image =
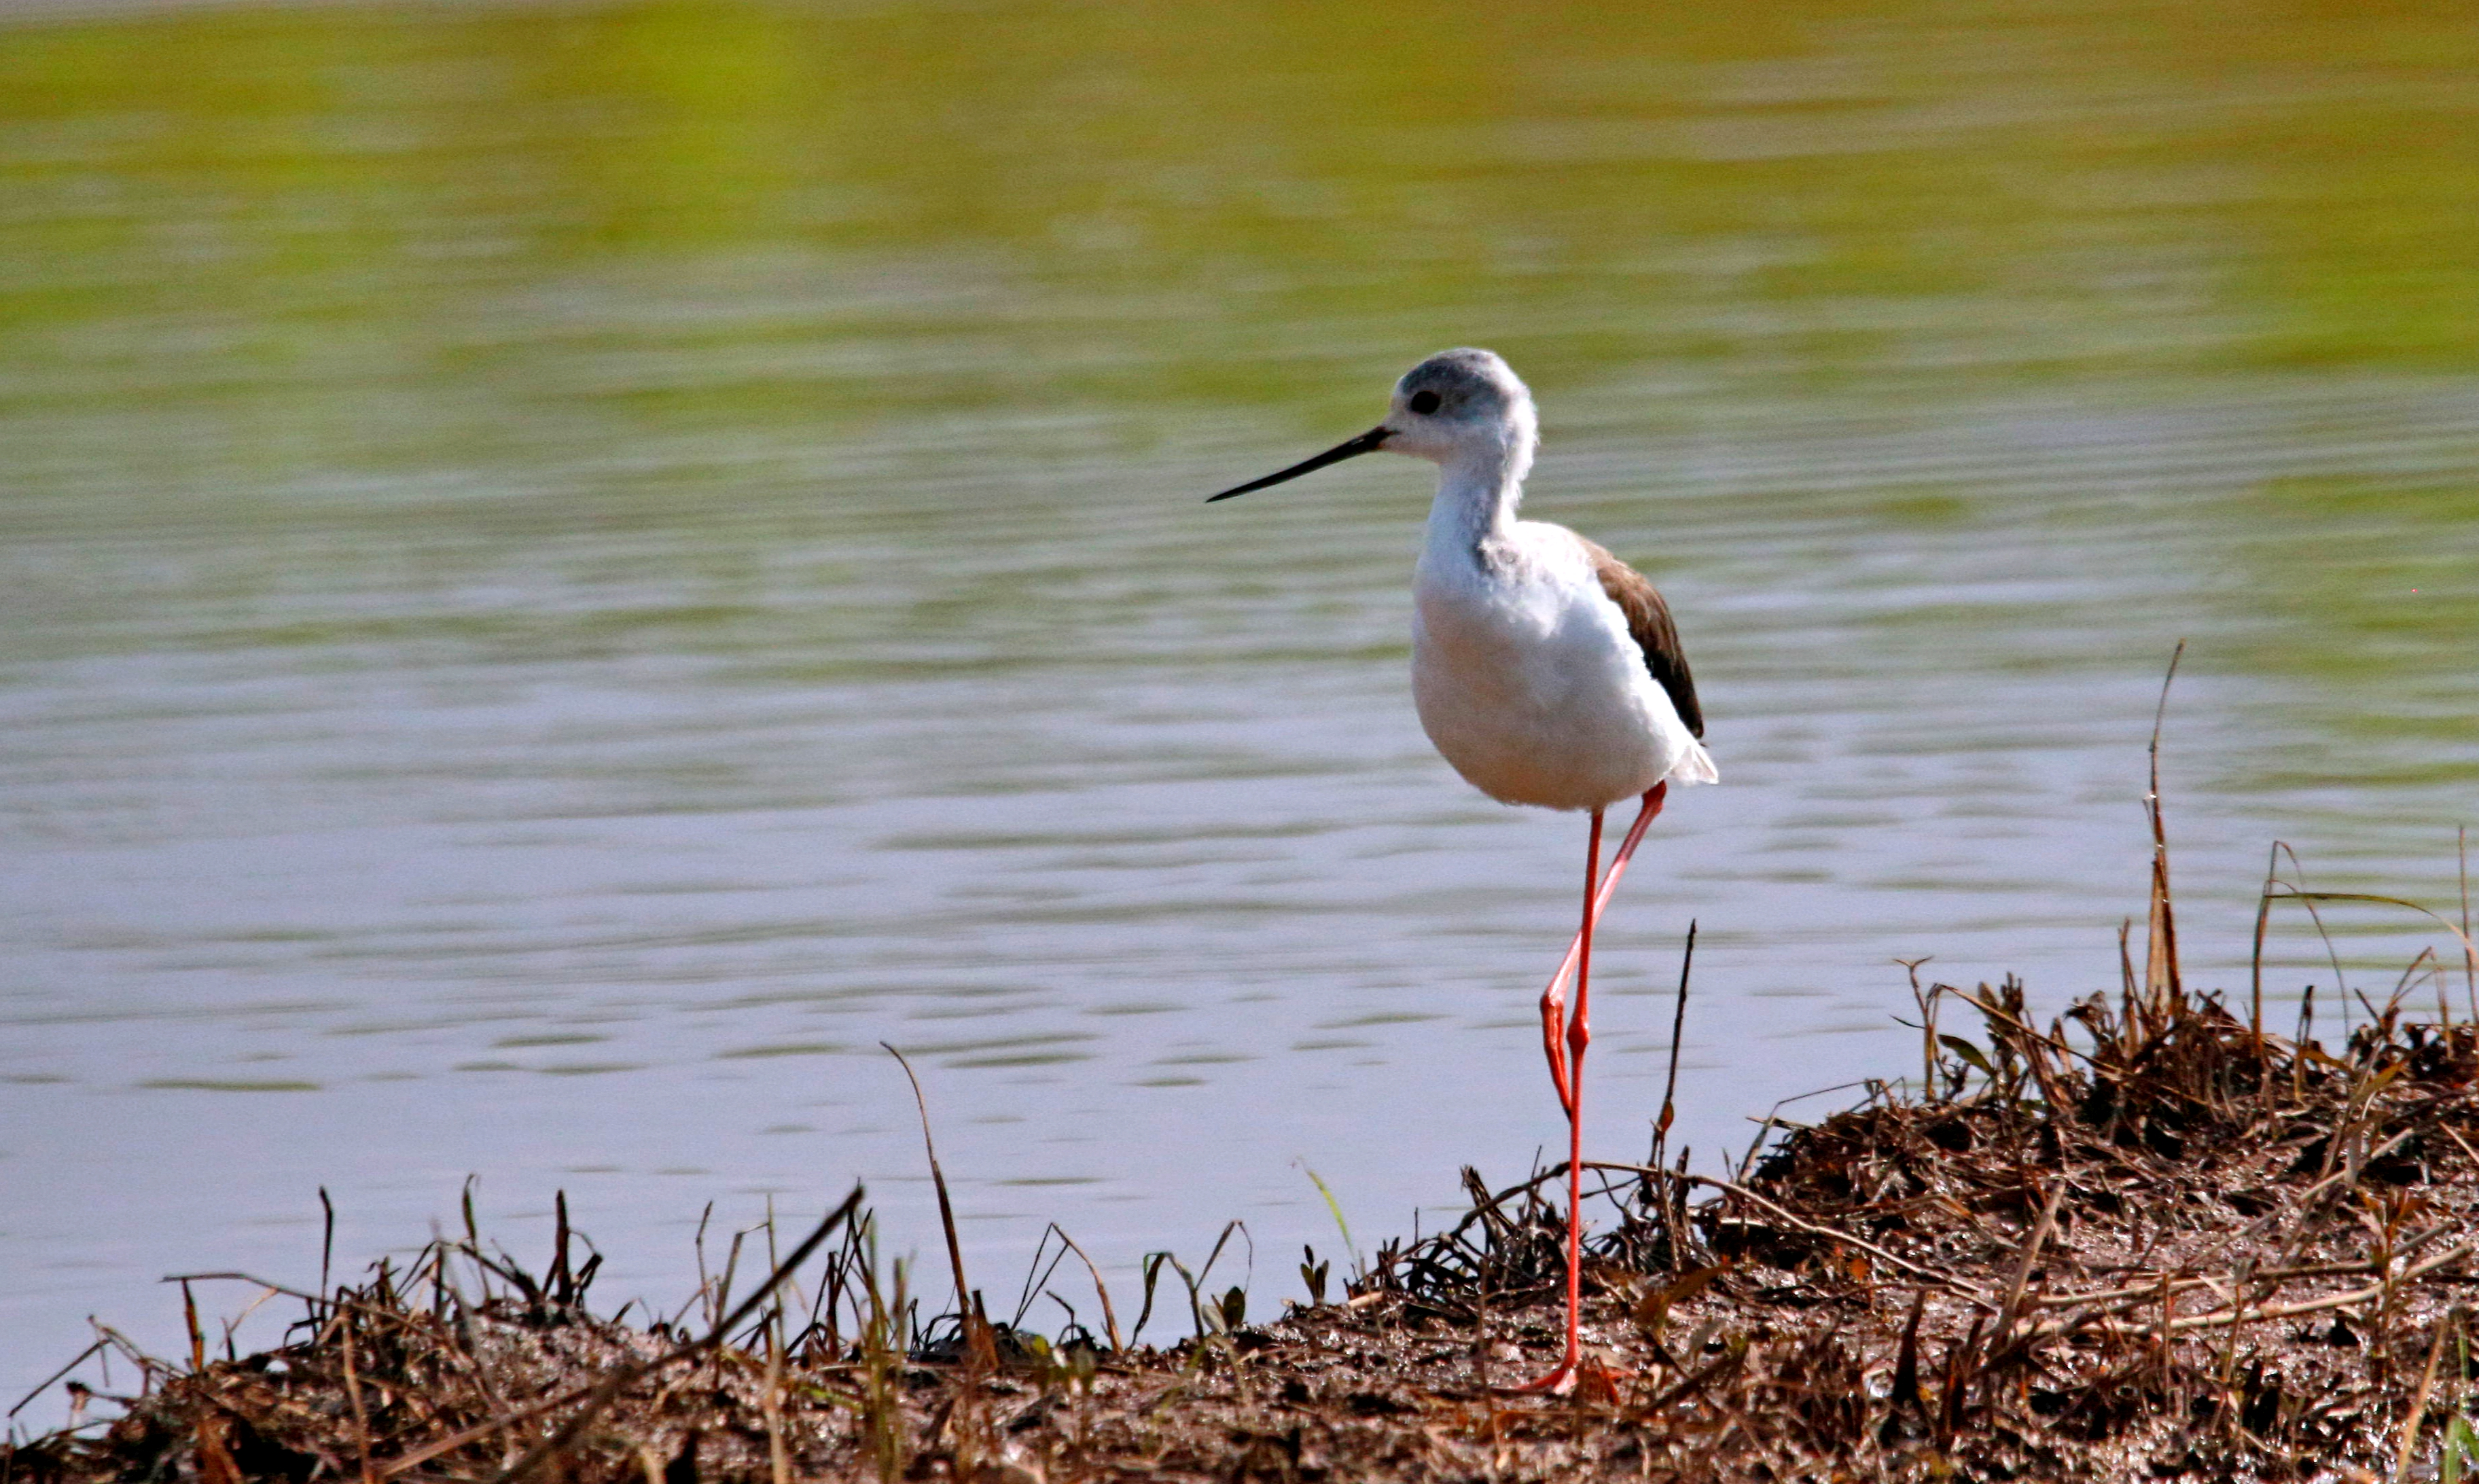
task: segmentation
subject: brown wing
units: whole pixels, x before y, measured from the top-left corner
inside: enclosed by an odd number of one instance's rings
[[[1600,546],[1579,537],[1604,592],[1622,610],[1652,678],[1661,685],[1690,733],[1701,739],[1704,726],[1691,672],[1667,604],[1649,581]]]

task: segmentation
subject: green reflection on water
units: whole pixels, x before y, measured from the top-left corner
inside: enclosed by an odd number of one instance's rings
[[[490,389],[514,402],[457,409],[482,428],[573,401],[691,428],[1008,404],[1367,397],[1361,361],[1483,326],[1548,385],[1648,358],[1722,362],[1762,377],[1937,379],[2163,365],[2199,368],[2470,366],[2479,345],[2479,264],[2466,246],[2479,192],[2463,88],[2479,47],[2464,8],[2185,5],[1623,7],[900,7],[872,13],[688,4],[492,11],[256,10],[15,25],[0,54],[11,358],[18,404],[104,394],[218,408],[247,426],[166,428],[280,470],[351,447],[377,464],[432,430],[346,395]],[[567,275],[661,271],[674,312],[614,337]]]
[[[2113,410],[2350,382],[2451,387],[2479,370],[2479,125],[2466,104],[2479,41],[2466,4],[1919,3],[1730,6],[624,5],[471,9],[235,9],[17,22],[0,48],[0,432],[11,448],[0,607],[25,657],[157,649],[301,650],[351,665],[440,658],[736,654],[760,684],[1044,665],[1085,652],[1212,661],[1171,619],[1164,584],[1120,584],[1108,570],[1130,518],[1185,491],[1130,488],[1131,470],[1202,458],[1277,416],[1303,441],[1360,426],[1386,376],[1441,343],[1495,344],[1542,388],[1553,439],[1643,447],[1811,405],[1928,422],[2008,396],[2081,395]],[[2200,470],[2185,523],[2208,535],[2192,575],[2226,627],[2196,663],[2350,690],[2382,678],[2412,702],[2338,707],[2338,727],[2449,731],[2479,587],[2452,546],[2479,513],[2479,479],[2406,473]],[[1795,468],[1751,493],[1766,518],[1871,543],[1976,530],[2008,471],[1981,462],[1947,473],[1859,465],[1830,492]],[[1923,645],[1971,646],[1985,613],[1924,601],[1874,621]],[[1303,616],[1339,636],[1317,655],[1382,656],[1335,601]],[[939,582],[903,569],[954,547],[984,552]],[[1866,588],[1865,565],[1816,552],[1838,584]],[[1286,521],[1367,524],[1344,499]],[[2059,518],[2099,530],[2118,516],[2102,499]],[[2469,776],[2458,754],[2387,764]],[[1302,558],[1360,564],[1365,543]]]

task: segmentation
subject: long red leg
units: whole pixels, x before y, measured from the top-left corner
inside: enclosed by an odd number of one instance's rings
[[[1574,956],[1576,994],[1573,1014],[1567,1013],[1561,991],[1565,973],[1552,980],[1542,999],[1545,1046],[1553,1081],[1570,1123],[1569,1205],[1567,1229],[1565,1349],[1560,1365],[1549,1374],[1524,1389],[1560,1394],[1572,1389],[1580,1353],[1580,1096],[1583,1055],[1590,1039],[1588,1017],[1590,952],[1594,927],[1603,902],[1597,883],[1604,821],[1603,811],[1595,809],[1591,817],[1578,949]]]
[[[1570,1155],[1567,1245],[1566,1345],[1560,1369],[1572,1374],[1580,1358],[1581,1096],[1585,1053],[1590,1041],[1589,1017],[1589,975],[1592,942],[1601,908],[1595,878],[1598,867],[1602,828],[1601,810],[1594,811],[1586,871],[1573,1010],[1568,1019]]]
[[[1591,822],[1581,923],[1576,937],[1542,997],[1545,1048],[1554,1085],[1570,1122],[1569,1200],[1567,1234],[1565,1350],[1560,1364],[1550,1374],[1522,1389],[1561,1394],[1572,1388],[1580,1359],[1581,1113],[1580,1097],[1583,1061],[1589,1042],[1589,972],[1592,942],[1598,920],[1627,864],[1666,798],[1666,781],[1644,795],[1642,809],[1626,834],[1605,879],[1597,881],[1604,812],[1595,809]],[[1571,967],[1575,974],[1576,993],[1572,1016],[1566,1013],[1561,988]]]

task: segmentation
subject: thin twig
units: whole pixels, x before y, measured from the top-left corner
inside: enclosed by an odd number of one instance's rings
[[[2066,1190],[2067,1181],[2061,1176],[2055,1180],[2032,1230],[2027,1239],[2002,1304],[1988,1344],[1992,1351],[2001,1347],[2019,1309],[2030,1275],[2055,1225],[2057,1215]]]
[[[353,1438],[362,1484],[375,1484],[370,1446],[371,1441],[368,1418],[357,1374],[356,1347],[351,1324],[345,1323],[339,1326],[345,1380],[353,1422]]]
[[[2258,1307],[2235,1307],[2193,1316],[2167,1318],[2153,1330],[2156,1336],[2245,1321],[2258,1321],[2292,1318],[2359,1304],[2382,1297],[2390,1287],[2415,1279],[2470,1254],[2479,1241],[2465,1242],[2377,1284],[2322,1298],[2285,1305]],[[2073,1315],[2040,1326],[2030,1334],[2036,1339],[2054,1338],[2088,1320],[2124,1310],[2113,1309],[2088,1315]]]
[[[2459,1323],[2460,1312],[2457,1306],[2437,1325],[2435,1337],[2404,1427],[2394,1476],[2397,1484],[2407,1484],[2415,1451],[2419,1429],[2446,1339]]]
[[[2466,963],[2466,988],[2473,1024],[2479,1024],[2479,945],[2473,944],[2468,865],[2467,826],[2457,829],[2457,857],[2461,912],[2461,933],[2464,944]]]
[[[2164,677],[2148,748],[2150,764],[2149,786],[2145,801],[2154,843],[2149,942],[2144,988],[2148,997],[2165,993],[2173,1006],[2182,994],[2169,875],[2169,864],[2160,781],[2160,750],[2167,699],[2186,640],[2179,639]],[[2159,1005],[2147,1008],[2147,1014],[2160,1014],[2166,1008]]]
[[[1096,1266],[1080,1245],[1061,1228],[1054,1221],[1050,1227],[1070,1251],[1074,1252],[1087,1268],[1093,1282],[1102,1306],[1108,1338],[1114,1352],[1124,1349],[1109,1292]]]
[[[1978,1305],[1994,1311],[1997,1305],[1969,1286],[1901,1257],[1853,1235],[1801,1217],[1752,1190],[1733,1182],[1647,1165],[1587,1161],[1584,1167],[1623,1172],[1698,1185],[1735,1195],[1771,1212],[1776,1219],[1800,1231],[1835,1241],[1866,1253],[1915,1277],[1962,1295]]]
[[[1688,997],[1694,951],[1697,939],[1698,922],[1692,918],[1682,956],[1681,969],[1674,1006],[1673,1035],[1668,1055],[1668,1068],[1664,1093],[1656,1128],[1656,1152],[1653,1164],[1662,1164],[1661,1151],[1674,1117],[1674,1098],[1684,1017]]]
[[[995,1364],[995,1346],[976,1324],[949,1190],[936,1157],[926,1102],[918,1078],[902,1053],[887,1042],[881,1043],[904,1069],[915,1095],[927,1154],[951,1265],[958,1321],[969,1353]]]
[[[1668,1053],[1668,1072],[1662,1103],[1655,1129],[1652,1164],[1658,1166],[1666,1162],[1667,1137],[1674,1121],[1674,1095],[1698,928],[1698,922],[1692,918],[1684,948],[1674,1006],[1673,1033]],[[1678,1270],[1682,1246],[1679,1215],[1667,1201],[1664,1205],[1664,1226],[1669,1235],[1665,1242],[1669,1268],[1674,1274]]]
[[[84,1350],[31,1390],[4,1415],[12,1420],[54,1383],[67,1375],[79,1366],[111,1343],[110,1338],[99,1338]]]

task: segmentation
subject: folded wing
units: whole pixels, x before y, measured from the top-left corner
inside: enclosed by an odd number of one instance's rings
[[[1597,543],[1579,538],[1605,594],[1620,607],[1650,675],[1663,689],[1690,733],[1700,739],[1705,729],[1692,676],[1669,608],[1651,582]]]

